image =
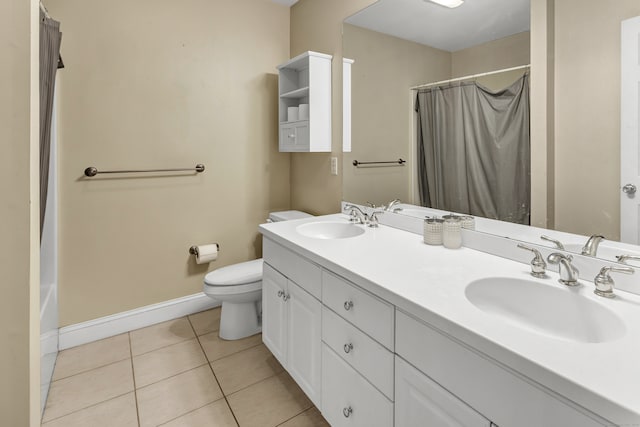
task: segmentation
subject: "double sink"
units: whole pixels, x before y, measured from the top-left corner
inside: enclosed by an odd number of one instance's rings
[[[580,293],[579,289],[570,289],[550,281],[505,277],[488,277],[470,282],[465,288],[465,297],[476,308],[491,316],[527,331],[557,339],[581,343],[600,343],[612,341],[621,338],[627,329],[624,322],[616,313],[597,301]],[[296,227],[296,232],[305,237],[327,240],[353,238],[365,233],[365,226],[349,222],[331,221],[319,221],[302,224]]]

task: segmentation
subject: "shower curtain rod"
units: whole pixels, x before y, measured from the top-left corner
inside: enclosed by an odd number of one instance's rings
[[[46,8],[42,3],[41,0],[39,3],[40,9],[44,14],[47,17],[45,18],[51,19],[51,18]]]
[[[465,80],[476,78],[484,76],[522,69],[530,67],[530,63],[526,65],[519,66],[508,68],[502,69],[494,71],[477,74],[451,79],[439,81],[438,82],[428,83],[416,86],[409,88],[412,90],[416,90],[438,85],[460,81]]]

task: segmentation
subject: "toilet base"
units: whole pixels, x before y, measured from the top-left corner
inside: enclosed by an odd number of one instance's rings
[[[261,332],[261,323],[258,308],[259,304],[254,301],[242,303],[236,303],[225,301],[222,304],[219,337],[225,340],[238,340]]]

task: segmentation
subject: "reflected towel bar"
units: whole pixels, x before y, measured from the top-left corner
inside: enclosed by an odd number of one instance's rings
[[[365,162],[361,162],[357,160],[353,160],[352,164],[356,167],[360,166],[361,165],[383,165],[385,164],[393,166],[397,165],[402,166],[407,162],[401,158],[400,159],[393,161],[385,161]]]
[[[89,167],[84,170],[84,175],[88,177],[92,177],[98,174],[128,173],[142,173],[165,172],[173,172],[194,171],[199,174],[205,170],[205,166],[202,164],[198,164],[193,168],[162,169],[135,170],[114,170],[100,171],[94,167]]]

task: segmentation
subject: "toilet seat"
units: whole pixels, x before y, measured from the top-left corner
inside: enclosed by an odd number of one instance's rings
[[[227,286],[221,285],[213,285],[205,284],[203,291],[205,294],[215,296],[231,295],[236,294],[247,293],[261,290],[262,285],[261,281],[246,284],[228,285]]]
[[[220,268],[210,272],[205,276],[204,280],[205,286],[218,287],[235,287],[241,293],[241,285],[259,285],[262,279],[263,265],[263,260],[261,258],[254,260],[240,263]]]

